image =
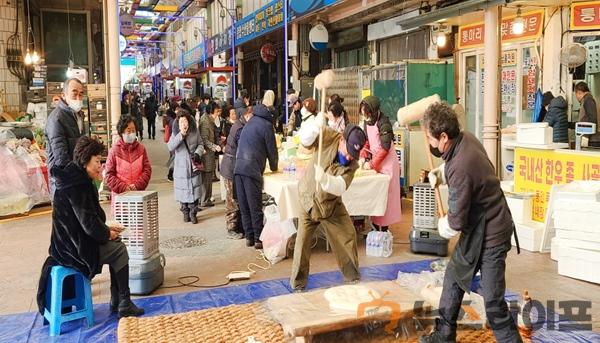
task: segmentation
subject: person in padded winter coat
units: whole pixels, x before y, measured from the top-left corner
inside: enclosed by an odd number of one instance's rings
[[[199,210],[198,201],[201,196],[201,171],[193,168],[192,158],[199,162],[201,156],[205,154],[204,145],[199,131],[192,116],[186,110],[180,110],[177,119],[173,126],[177,128],[172,135],[168,143],[169,151],[174,152],[174,170],[173,174],[174,182],[174,194],[175,200],[180,202],[184,222],[198,223],[196,215]]]
[[[271,171],[277,171],[278,163],[278,156],[275,137],[273,130],[271,114],[263,104],[253,107],[253,118],[247,122],[242,131],[238,144],[234,173],[236,191],[242,216],[242,221],[245,232],[247,246],[253,246],[257,249],[262,249],[260,238],[263,226],[262,196],[263,182],[263,175],[267,158]]]
[[[122,116],[117,126],[119,138],[109,151],[105,168],[105,180],[112,192],[111,201],[111,210],[114,216],[114,203],[116,195],[129,191],[142,191],[146,189],[151,178],[152,170],[145,147],[137,140],[136,131],[136,119],[130,116]]]
[[[204,149],[206,152],[202,157],[202,161],[204,165],[204,171],[202,171],[202,186],[201,207],[211,207],[215,204],[211,201],[212,195],[213,176],[216,167],[215,154],[221,151],[221,147],[216,144],[215,120],[220,117],[221,109],[216,102],[211,102],[205,107],[205,112],[201,117],[199,123],[199,131],[204,145]]]
[[[373,169],[379,173],[390,175],[391,178],[388,190],[388,199],[385,215],[371,218],[376,227],[386,231],[389,225],[399,222],[401,218],[401,198],[399,178],[400,178],[400,167],[393,143],[393,131],[392,126],[387,116],[380,111],[380,102],[378,98],[374,96],[368,96],[361,102],[360,107],[361,114],[366,118],[364,131],[367,133],[368,140],[365,146],[361,152],[361,158],[358,163],[365,169]]]
[[[246,114],[239,117],[232,126],[225,145],[223,158],[221,162],[220,169],[221,176],[223,177],[226,191],[226,227],[228,234],[228,238],[235,239],[240,239],[244,238],[244,234],[241,222],[239,206],[235,192],[234,181],[234,172],[239,139],[245,125],[252,116],[252,108],[248,106]]]
[[[137,307],[130,299],[129,277],[129,256],[125,245],[119,238],[121,231],[120,227],[105,225],[106,216],[99,202],[98,192],[93,181],[101,178],[101,155],[105,148],[103,144],[87,136],[82,136],[75,147],[73,160],[63,168],[55,167],[49,172],[56,178],[56,190],[53,203],[52,222],[52,231],[50,240],[49,255],[42,268],[37,297],[38,307],[41,313],[50,305],[45,303],[47,282],[52,267],[58,265],[75,269],[90,280],[100,273],[104,264],[109,264],[111,297],[110,304],[111,313],[117,313],[118,317],[141,316],[145,311]],[[69,288],[68,283],[64,286]]]
[[[553,97],[552,93],[548,92],[543,94],[545,97],[547,93],[551,93],[549,95],[550,99],[546,109],[546,114],[544,118],[544,122],[548,122],[549,126],[553,128],[553,143],[568,143],[568,130],[567,107],[567,103],[565,99],[561,96]]]

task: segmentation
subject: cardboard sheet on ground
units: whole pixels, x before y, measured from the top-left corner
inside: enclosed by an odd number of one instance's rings
[[[430,309],[424,307],[424,300],[421,296],[414,293],[392,281],[380,281],[360,284],[375,291],[383,297],[363,304],[355,311],[344,311],[332,310],[328,301],[324,295],[326,289],[320,289],[312,292],[302,293],[297,293],[270,298],[265,302],[273,318],[281,324],[286,337],[304,337],[356,326],[374,321],[392,321],[392,329],[395,330],[399,320],[412,319],[414,313]]]

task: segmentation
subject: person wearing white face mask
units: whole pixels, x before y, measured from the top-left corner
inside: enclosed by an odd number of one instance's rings
[[[49,171],[54,167],[65,167],[72,159],[75,146],[79,138],[83,135],[84,129],[84,124],[83,117],[80,113],[83,103],[84,86],[80,80],[75,78],[65,80],[63,88],[63,94],[56,107],[50,114],[47,121],[45,129],[45,136],[47,144],[47,166]],[[55,182],[54,177],[50,176],[49,181],[50,193],[53,198],[55,188]]]
[[[339,133],[343,133],[348,122],[349,122],[347,114],[343,106],[340,102],[334,101],[329,104],[327,114],[328,122],[328,126],[332,129]]]
[[[131,116],[122,116],[117,126],[117,130],[120,137],[114,145],[110,149],[105,167],[106,176],[105,181],[112,191],[111,204],[111,210],[114,215],[114,201],[117,195],[129,191],[141,191],[146,189],[151,177],[152,170],[145,147],[137,141],[137,136],[136,119]]]

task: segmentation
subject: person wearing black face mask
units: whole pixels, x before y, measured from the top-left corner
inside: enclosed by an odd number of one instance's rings
[[[433,146],[429,145],[429,148],[430,152],[434,157],[441,158],[443,154],[437,147],[434,148]]]
[[[305,175],[299,182],[298,186],[302,208],[299,218],[299,225],[294,252],[292,271],[290,282],[292,288],[297,291],[302,291],[306,286],[309,273],[309,264],[311,247],[314,233],[320,224],[327,233],[333,250],[337,258],[338,265],[344,276],[345,281],[350,282],[360,280],[360,273],[358,267],[357,239],[353,223],[342,201],[342,195],[350,185],[356,171],[359,167],[357,161],[360,151],[366,142],[366,134],[357,126],[349,124],[342,134],[327,127],[326,120],[322,112],[314,120],[304,123],[299,133],[301,143],[304,147],[318,149],[319,139],[319,133],[322,129],[321,163],[318,163],[318,154],[313,154],[312,160],[307,166]]]
[[[426,136],[432,149],[437,149],[446,163],[428,173],[432,188],[447,183],[450,200],[448,214],[438,220],[438,233],[446,239],[459,235],[459,239],[445,273],[439,308],[439,317],[436,321],[435,330],[429,335],[420,337],[421,343],[456,342],[457,319],[464,293],[470,291],[473,278],[477,272],[481,271],[481,294],[484,298],[487,318],[498,342],[522,342],[519,332],[504,300],[506,259],[508,252],[511,248],[511,236],[514,231],[514,223],[494,168],[479,140],[468,132],[461,132],[456,114],[447,103],[435,103],[426,110],[423,121]]]
[[[371,217],[371,219],[376,228],[384,231],[388,230],[389,225],[400,222],[401,217],[400,167],[395,150],[392,144],[393,138],[393,131],[391,123],[385,114],[381,112],[379,99],[374,96],[367,96],[361,103],[360,107],[361,113],[366,119],[364,129],[367,135],[368,140],[361,154],[361,159],[358,163],[365,169],[373,169],[379,173],[388,174],[391,178],[388,190],[388,198],[386,210],[383,216]]]

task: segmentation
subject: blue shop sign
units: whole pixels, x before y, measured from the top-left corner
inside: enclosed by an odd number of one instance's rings
[[[260,36],[283,26],[284,22],[283,11],[283,0],[275,0],[237,22],[235,28],[235,41],[236,45],[242,44]],[[300,17],[306,14],[334,4],[342,0],[289,0],[288,21]]]
[[[186,68],[196,63],[200,63],[204,61],[204,43],[202,42],[190,50],[184,53],[183,58],[183,67]]]

